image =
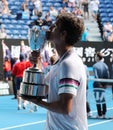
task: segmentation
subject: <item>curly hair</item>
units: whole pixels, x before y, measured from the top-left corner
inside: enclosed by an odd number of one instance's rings
[[[60,31],[65,31],[67,32],[66,43],[72,45],[73,45],[81,39],[82,34],[84,30],[84,24],[83,20],[77,17],[71,13],[64,13],[59,15],[58,16],[56,20],[57,20],[57,21],[60,25]]]

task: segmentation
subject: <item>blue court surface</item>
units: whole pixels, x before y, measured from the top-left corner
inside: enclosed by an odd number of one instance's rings
[[[38,107],[38,110],[35,112],[29,112],[29,103],[26,109],[17,110],[17,100],[12,100],[13,96],[14,95],[6,96],[0,96],[0,130],[43,130],[44,128],[45,123],[46,119],[46,112],[47,112],[44,108]],[[108,120],[102,119],[88,119],[88,129],[91,130],[113,130],[113,119]],[[106,116],[110,117],[113,116],[113,103],[112,99],[108,101],[107,102],[107,109],[108,111]],[[90,103],[92,111],[93,114],[96,115],[96,110],[95,103],[91,101]]]

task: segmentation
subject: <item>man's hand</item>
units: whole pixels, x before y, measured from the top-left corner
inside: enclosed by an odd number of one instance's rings
[[[30,102],[32,102],[38,105],[38,104],[42,99],[39,97],[35,97],[31,96],[21,95],[22,99],[26,100]]]
[[[40,51],[34,50],[34,52],[33,50],[29,56],[29,59],[32,64],[37,64],[40,59],[41,61]]]
[[[38,67],[38,69],[42,70],[42,62],[40,52],[40,50],[36,51],[38,50],[34,50],[34,52],[33,50],[29,56],[29,58],[30,62]]]

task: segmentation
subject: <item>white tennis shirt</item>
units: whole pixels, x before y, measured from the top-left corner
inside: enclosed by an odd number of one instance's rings
[[[72,110],[68,115],[64,114],[60,114],[55,112],[49,111],[48,110],[47,116],[47,120],[45,130],[87,130],[87,125],[86,106],[86,78],[85,69],[81,59],[76,53],[75,50],[75,48],[72,48],[72,49],[65,53],[56,65],[54,65],[54,66],[50,72],[50,78],[49,87],[50,85],[48,96],[48,102],[53,102],[58,100],[59,96],[59,94],[64,93],[69,93],[74,95],[73,99],[73,103]]]

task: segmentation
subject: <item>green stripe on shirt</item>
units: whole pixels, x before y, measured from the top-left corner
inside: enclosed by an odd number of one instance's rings
[[[73,85],[60,85],[62,86],[58,86],[60,87],[58,88],[69,87],[73,88],[77,90],[79,88]]]

